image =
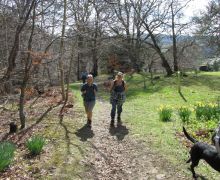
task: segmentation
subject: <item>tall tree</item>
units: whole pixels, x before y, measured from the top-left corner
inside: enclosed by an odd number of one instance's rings
[[[65,33],[66,27],[67,11],[67,0],[64,0],[63,3],[63,12],[62,29],[61,35],[60,48],[60,57],[59,62],[60,78],[60,82],[62,95],[62,99],[65,100],[65,89],[64,84],[65,86],[64,77],[63,60],[64,62],[63,58],[64,54],[64,43]]]
[[[135,70],[140,71],[140,64],[139,66],[140,58],[140,51],[142,43],[141,37],[142,38],[143,36],[145,31],[147,31],[141,28],[142,24],[141,18],[140,20],[137,15],[142,9],[143,8],[141,3],[134,3],[134,1],[126,0],[124,1],[120,0],[116,0],[115,3],[111,5],[113,9],[112,14],[113,18],[109,19],[109,25],[112,31],[112,33],[117,34],[118,38],[122,38],[124,42],[123,45],[124,50],[126,51],[128,55],[131,60],[132,65]],[[136,8],[136,11],[134,11],[134,8]]]
[[[141,0],[136,3],[140,3],[143,8],[141,12],[138,11],[136,5],[135,7],[136,2],[132,0],[131,0],[135,11],[137,12],[137,18],[141,19],[142,24],[142,28],[144,28],[147,32],[146,38],[145,38],[144,42],[153,48],[154,48],[160,57],[162,62],[162,65],[165,69],[168,76],[172,75],[173,72],[171,67],[168,62],[162,50],[159,39],[159,35],[161,35],[163,31],[164,30],[160,27],[163,27],[164,20],[167,18],[168,12],[168,8],[165,3],[161,0],[155,0],[153,1]],[[150,40],[149,42],[148,38],[149,36]]]
[[[89,22],[91,14],[91,10],[92,4],[88,1],[81,0],[77,0],[75,1],[71,1],[71,10],[74,18],[74,22],[71,28],[76,36],[77,44],[77,78],[79,81],[80,77],[80,73],[81,71],[85,71],[85,67],[82,68],[81,66],[85,49],[86,47],[88,35],[88,32]]]
[[[25,126],[26,119],[24,111],[25,95],[25,89],[27,85],[27,83],[30,77],[30,73],[32,66],[32,60],[31,56],[32,48],[32,42],[34,33],[35,23],[35,17],[36,19],[35,12],[36,2],[34,2],[32,18],[32,24],[31,33],[28,42],[28,50],[26,54],[24,51],[24,65],[25,63],[24,71],[23,75],[24,74],[22,83],[21,87],[21,91],[19,105],[19,113],[21,125],[21,129],[23,129]]]
[[[168,16],[168,20],[167,24],[168,30],[168,32],[170,27],[171,29],[172,45],[173,52],[172,50],[173,58],[173,64],[174,72],[176,72],[180,69],[179,68],[178,62],[180,58],[179,56],[180,54],[179,52],[183,50],[178,51],[178,36],[187,35],[182,33],[188,28],[188,27],[190,23],[188,22],[184,22],[183,18],[183,14],[182,12],[183,10],[188,4],[191,0],[186,1],[178,0],[171,0],[170,3],[170,16]],[[165,23],[166,25],[166,22]]]
[[[4,82],[9,80],[12,72],[16,65],[16,63],[15,63],[19,48],[19,41],[20,43],[19,37],[29,18],[34,6],[35,2],[35,0],[31,0],[19,1],[15,0],[14,2],[18,13],[18,23],[16,26],[16,30],[14,38],[14,42],[9,54],[8,61],[8,66],[7,71],[2,80],[0,81]]]

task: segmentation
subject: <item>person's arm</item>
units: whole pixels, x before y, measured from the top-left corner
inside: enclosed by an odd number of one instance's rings
[[[114,85],[114,81],[115,80],[111,81],[111,83],[109,87],[109,91],[111,91]]]
[[[82,95],[83,94],[87,93],[86,92],[86,88],[84,84],[81,88]]]
[[[98,90],[97,86],[98,85],[94,84],[94,90],[95,96]]]

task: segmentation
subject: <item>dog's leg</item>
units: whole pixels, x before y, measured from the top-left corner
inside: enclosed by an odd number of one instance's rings
[[[194,169],[197,165],[198,167],[199,161],[199,159],[192,159],[192,163],[190,167],[191,171],[193,175],[193,178],[196,179],[197,177],[197,176]]]
[[[194,167],[195,166],[191,165],[191,171],[193,175],[193,178],[196,179],[197,177],[196,173],[195,172]]]
[[[197,176],[195,172],[194,167],[196,167],[198,164],[197,160],[195,164],[195,161],[193,161],[192,160],[191,157],[187,160],[186,164],[187,163],[189,163],[192,161],[192,165],[191,163],[190,167],[191,168],[189,168],[192,173],[194,179],[197,179]]]

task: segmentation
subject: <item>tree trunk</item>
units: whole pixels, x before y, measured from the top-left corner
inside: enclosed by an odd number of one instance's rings
[[[100,14],[99,10],[98,10],[96,5],[94,4],[95,9],[96,11],[95,26],[95,31],[94,36],[93,49],[92,53],[93,51],[93,75],[94,77],[98,75],[98,59],[97,54],[98,38],[97,40],[99,33],[99,22],[100,16],[99,12]]]
[[[148,32],[150,36],[153,43],[154,44],[150,44],[156,51],[160,57],[162,62],[162,66],[165,68],[167,75],[168,76],[170,76],[174,73],[173,72],[168,62],[165,57],[156,41],[155,37],[151,30],[150,30],[148,25],[144,22],[146,29]]]
[[[80,80],[81,78],[81,72],[80,74],[81,70],[81,66],[80,66],[82,55],[81,49],[83,48],[83,43],[84,39],[82,35],[78,35],[77,38],[77,47],[78,49],[77,52],[78,50],[77,55],[77,79]],[[88,73],[90,73],[89,71]]]
[[[80,74],[80,53],[78,51],[77,56],[77,80],[80,80],[81,79]]]
[[[69,95],[69,88],[70,80],[71,70],[73,65],[74,55],[74,44],[72,44],[72,50],[71,57],[70,61],[68,74],[67,78],[67,82],[66,93],[65,100],[62,107],[60,111],[60,115],[63,115],[63,111],[68,101]]]
[[[95,78],[98,74],[98,65],[97,50],[97,35],[98,37],[97,32],[95,32],[94,42],[93,47],[92,53],[93,61],[93,75]]]
[[[31,12],[34,6],[35,2],[35,0],[32,0],[31,4],[32,5],[28,6],[28,2],[25,3],[27,3],[25,8],[23,9],[23,13],[27,10],[27,12],[26,15],[21,15],[19,19],[19,23],[16,28],[16,31],[13,45],[8,58],[8,66],[6,74],[4,76],[1,81],[4,83],[8,83],[6,82],[10,79],[11,75],[12,72],[15,67],[15,61],[18,53],[19,45],[19,41],[20,33],[21,33],[29,18]],[[28,8],[29,8],[28,11],[27,8]]]
[[[7,71],[2,80],[3,84],[4,82],[5,92],[7,93],[11,93],[11,85],[10,80],[11,74],[13,70],[15,67],[15,59],[16,59],[19,47],[19,39],[20,33],[18,33],[18,27],[16,31],[14,43],[9,55],[8,60],[8,66]]]
[[[174,19],[175,17],[173,9],[173,1],[171,4],[172,21],[172,32],[173,48],[173,58],[174,72],[176,72],[180,69],[178,67],[177,52],[177,45],[176,40],[175,25],[175,19]]]
[[[26,119],[24,111],[25,97],[25,89],[30,76],[30,72],[32,65],[31,55],[30,54],[32,50],[32,41],[34,33],[35,21],[35,11],[36,3],[34,3],[33,12],[32,23],[32,27],[31,32],[28,43],[28,49],[27,58],[25,64],[25,68],[23,80],[21,88],[21,91],[19,105],[19,114],[21,126],[21,129],[25,128]]]
[[[23,83],[21,89],[20,99],[19,104],[19,115],[20,119],[21,129],[25,128],[25,124],[26,120],[25,120],[26,118],[24,112],[24,105],[25,101],[24,103],[25,99],[25,90],[26,86],[25,83]]]
[[[60,58],[59,63],[60,77],[60,81],[62,96],[62,100],[65,100],[65,89],[64,84],[65,86],[64,79],[64,74],[63,63],[64,47],[64,38],[65,34],[66,22],[66,18],[67,4],[67,0],[62,1],[64,2],[63,17],[62,32],[60,46]]]
[[[94,55],[93,60],[93,64],[94,62],[93,67],[93,75],[95,78],[98,74],[98,61],[96,55]]]

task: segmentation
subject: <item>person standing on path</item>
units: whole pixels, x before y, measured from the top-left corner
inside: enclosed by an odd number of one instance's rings
[[[87,77],[87,81],[86,83],[82,85],[81,89],[84,105],[87,116],[87,123],[88,127],[92,128],[91,127],[92,121],[92,112],[95,105],[96,96],[97,90],[98,92],[97,85],[93,83],[94,79],[93,81],[93,75],[89,74]]]
[[[110,125],[113,126],[114,126],[114,122],[116,113],[116,108],[117,110],[117,122],[120,126],[121,122],[121,116],[123,103],[124,103],[126,98],[125,93],[126,89],[127,91],[127,86],[125,81],[123,79],[123,74],[122,72],[118,72],[116,76],[114,81],[111,83],[110,90],[111,94],[110,99],[110,103],[112,104],[111,115],[111,121]]]
[[[85,71],[81,73],[81,77],[83,84],[86,82],[87,77],[88,73]]]

